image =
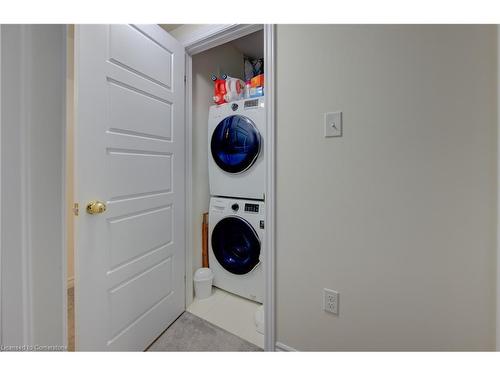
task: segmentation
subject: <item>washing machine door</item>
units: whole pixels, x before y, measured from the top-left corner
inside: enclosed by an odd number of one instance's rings
[[[233,115],[226,118],[219,123],[212,134],[211,143],[211,154],[216,164],[223,170],[229,173],[240,173],[251,167],[257,158],[259,154],[261,146],[261,139],[259,131],[253,122],[247,117],[239,115]]]
[[[231,216],[223,219],[218,222],[213,229],[211,242],[212,246],[212,250],[217,260],[222,267],[233,274],[241,275],[246,274],[253,270],[259,261],[261,245],[257,234],[253,228],[246,220],[235,216]]]

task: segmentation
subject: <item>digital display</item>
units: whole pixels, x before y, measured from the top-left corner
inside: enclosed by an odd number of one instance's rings
[[[259,102],[258,99],[253,99],[255,100],[249,100],[244,102],[244,106],[245,110],[247,108],[257,107]]]
[[[257,204],[252,204],[246,203],[245,206],[245,212],[251,212],[258,213],[259,211],[259,205]]]

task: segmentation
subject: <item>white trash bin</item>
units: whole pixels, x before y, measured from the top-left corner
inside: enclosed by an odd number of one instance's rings
[[[255,323],[257,332],[261,334],[264,334],[264,306],[262,305],[258,307],[255,313]]]
[[[196,298],[200,299],[204,299],[210,297],[212,293],[213,273],[211,269],[207,268],[199,268],[194,275],[194,284],[195,294]]]

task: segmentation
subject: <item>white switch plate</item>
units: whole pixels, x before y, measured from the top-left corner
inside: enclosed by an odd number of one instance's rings
[[[323,293],[323,307],[324,311],[337,315],[338,315],[339,301],[339,293],[336,291],[324,288]]]
[[[325,118],[325,132],[324,137],[342,137],[342,112],[338,111],[339,112],[331,112],[325,113],[324,120]]]

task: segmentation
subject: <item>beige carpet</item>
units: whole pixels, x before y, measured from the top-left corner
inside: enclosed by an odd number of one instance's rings
[[[214,352],[219,351],[246,351],[250,352],[263,351],[259,347],[240,338],[188,312],[184,312],[146,351],[178,351],[187,352],[210,351]]]

